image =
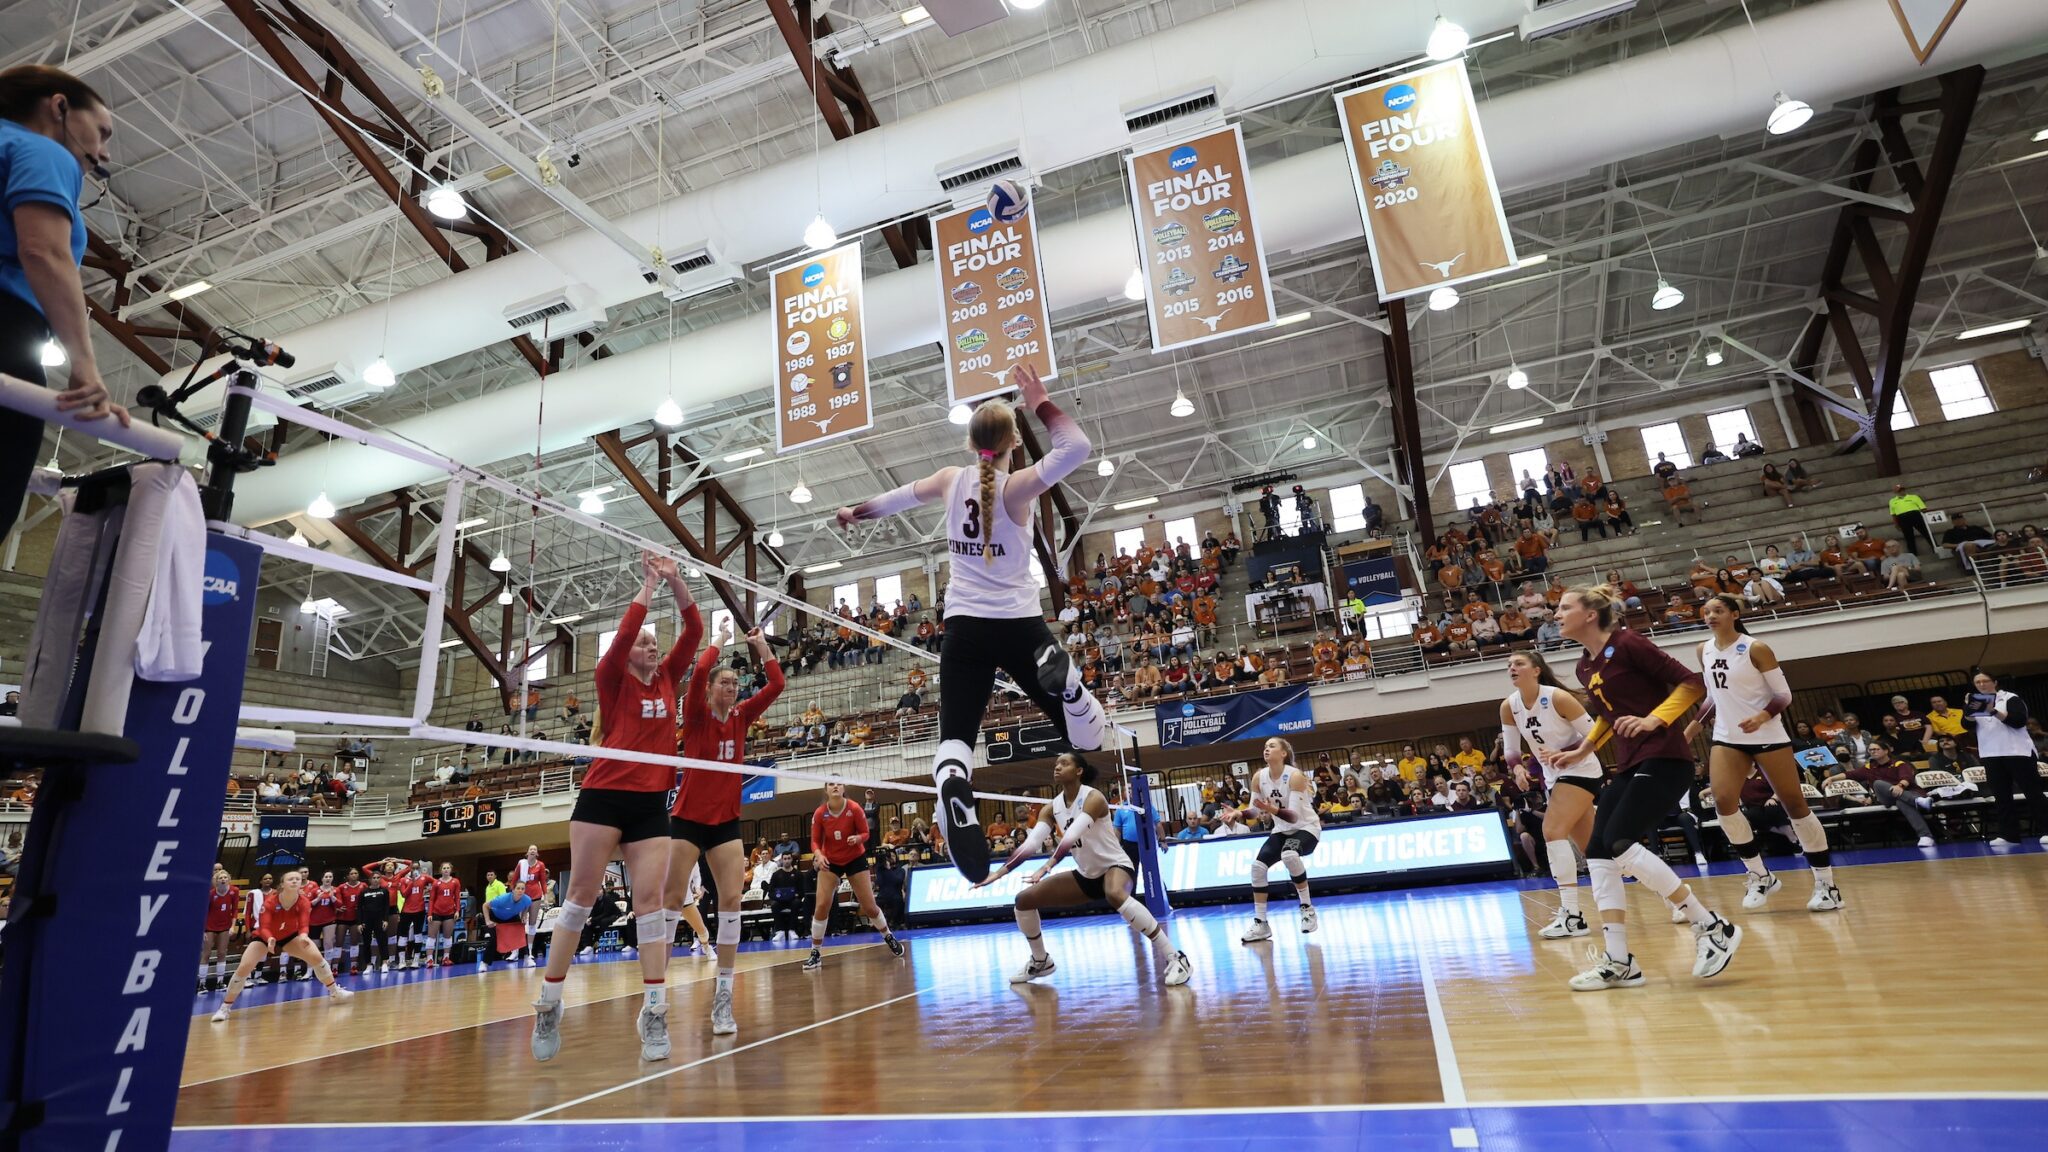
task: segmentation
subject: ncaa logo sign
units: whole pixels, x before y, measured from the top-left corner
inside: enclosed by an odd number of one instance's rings
[[[1175,172],[1183,172],[1194,166],[1198,159],[1196,151],[1190,146],[1184,145],[1174,150],[1169,156],[1169,168]]]
[[[205,606],[218,605],[238,600],[239,569],[231,557],[210,548],[206,553],[202,583],[202,601]]]
[[[1414,86],[1403,83],[1390,88],[1383,96],[1385,105],[1389,110],[1398,112],[1412,108],[1419,96]]]
[[[1193,717],[1196,713],[1196,707],[1191,703],[1183,703],[1181,709],[1183,717]]]
[[[825,276],[825,271],[822,263],[814,263],[802,269],[801,282],[806,287],[815,287],[822,283]]]
[[[986,209],[977,209],[968,216],[966,224],[971,233],[978,234],[985,231],[993,225],[995,217]]]

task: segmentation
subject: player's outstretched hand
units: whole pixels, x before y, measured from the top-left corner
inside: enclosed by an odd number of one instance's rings
[[[837,524],[843,529],[850,529],[856,523],[858,518],[854,508],[850,507],[842,507],[837,510],[835,517]]]
[[[1018,388],[1021,400],[1025,407],[1035,410],[1039,405],[1049,399],[1049,393],[1035,369],[1027,363],[1020,363],[1012,369],[1011,382]]]
[[[971,885],[971,889],[980,889],[996,882],[1009,872],[1009,864],[1006,862],[990,872],[984,879]]]

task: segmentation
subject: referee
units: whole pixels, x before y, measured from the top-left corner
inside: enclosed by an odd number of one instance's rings
[[[95,362],[79,268],[88,238],[78,201],[86,172],[103,175],[113,128],[112,113],[94,90],[69,73],[42,65],[23,65],[0,71],[0,210],[0,372],[46,386],[42,348],[53,336],[68,357],[70,388],[59,395],[58,407],[89,419],[112,415],[125,427],[130,419],[125,409],[113,403]],[[41,453],[42,421],[0,408],[0,539],[9,534],[21,510],[28,479]]]

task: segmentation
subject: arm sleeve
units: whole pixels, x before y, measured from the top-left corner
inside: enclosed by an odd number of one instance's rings
[[[1779,716],[1792,702],[1792,693],[1782,667],[1774,667],[1762,674],[1766,684],[1772,693],[1763,710],[1772,717]]]
[[[1066,832],[1059,843],[1058,850],[1063,855],[1071,851],[1088,827],[1092,826],[1095,818],[1083,811],[1074,815]]]
[[[1013,475],[1005,491],[1005,500],[1013,519],[1018,519],[1018,511],[1070,474],[1086,460],[1092,448],[1089,439],[1076,421],[1049,400],[1038,405],[1036,414],[1050,434],[1050,447],[1041,460]]]
[[[610,645],[598,660],[594,674],[601,704],[608,701],[615,695],[625,673],[628,651],[646,622],[646,607],[636,601],[628,606]]]
[[[61,209],[75,218],[84,176],[76,161],[61,144],[36,138],[21,142],[5,151],[8,175],[4,188],[4,210],[11,218],[17,208],[29,203],[42,203]]]
[[[694,602],[683,610],[679,638],[664,660],[662,668],[672,682],[681,678],[684,670],[695,655],[705,635],[702,613]]]
[[[1511,766],[1522,758],[1522,748],[1518,725],[1511,723],[1502,723],[1501,732],[1504,762]]]
[[[1633,646],[1637,669],[1651,680],[1672,685],[1666,699],[1650,714],[1667,725],[1675,724],[1691,707],[1705,696],[1704,684],[1699,674],[1689,669],[1649,640],[1636,635]]]
[[[1040,852],[1050,835],[1051,827],[1042,820],[1034,824],[1031,831],[1019,848],[1022,856],[1027,858]]]
[[[736,709],[748,724],[761,717],[775,702],[784,690],[786,679],[779,662],[771,656],[765,663],[765,683],[761,690],[747,700],[740,703]]]
[[[1613,729],[1606,719],[1602,718],[1594,722],[1581,745],[1591,752],[1596,751],[1607,743],[1614,734]]]
[[[940,498],[956,468],[946,468],[921,479],[905,484],[855,505],[852,510],[857,520],[870,520],[906,511]]]
[[[721,648],[715,644],[707,644],[698,655],[695,666],[684,694],[683,719],[686,724],[694,725],[703,723],[708,717],[708,683],[718,663]]]

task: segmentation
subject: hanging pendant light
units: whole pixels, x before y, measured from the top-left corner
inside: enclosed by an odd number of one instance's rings
[[[1790,98],[1781,90],[1774,96],[1774,106],[1767,118],[1767,131],[1773,135],[1786,135],[1804,126],[1814,115],[1814,109],[1804,101]]]
[[[1512,390],[1522,390],[1527,388],[1529,384],[1528,374],[1517,366],[1511,366],[1505,380],[1507,387]]]
[[[587,515],[601,515],[605,509],[605,504],[601,497],[595,492],[584,493],[578,504],[578,510]]]
[[[489,570],[495,573],[503,573],[510,570],[511,564],[506,554],[501,550],[494,555],[488,565]]]
[[[1683,291],[1661,278],[1651,300],[1651,307],[1655,310],[1662,311],[1671,309],[1684,302],[1686,297]]]
[[[810,489],[803,483],[799,481],[788,495],[791,502],[799,505],[806,504],[812,501],[813,495]]]
[[[1099,460],[1096,471],[1099,477],[1106,478],[1112,477],[1115,473],[1116,467],[1113,461],[1108,457],[1104,457]]]
[[[777,529],[771,529],[766,541],[768,546],[776,548],[782,547],[784,543],[784,535]]]
[[[1177,418],[1185,418],[1194,414],[1195,407],[1190,399],[1181,390],[1177,389],[1175,398],[1169,408],[1170,416]]]
[[[45,367],[60,367],[66,363],[67,357],[63,346],[53,338],[45,340],[40,350],[40,364]]]
[[[365,368],[362,375],[363,381],[367,386],[381,391],[396,386],[395,372],[384,357],[380,356]]]
[[[449,185],[440,185],[431,190],[425,197],[424,203],[429,212],[442,220],[455,221],[465,218],[469,211],[465,200],[460,191]]]
[[[950,423],[959,426],[966,426],[972,419],[972,410],[966,403],[956,403],[949,409],[948,416]]]
[[[323,489],[309,505],[306,514],[314,519],[329,520],[336,514],[337,509]]]
[[[828,250],[838,243],[838,235],[821,211],[805,229],[803,233],[803,241],[808,248],[815,251]]]
[[[1446,311],[1456,306],[1460,301],[1460,295],[1454,287],[1444,286],[1432,290],[1427,299],[1427,306],[1432,311]]]
[[[664,427],[672,428],[678,426],[683,422],[684,416],[680,407],[672,397],[664,400],[658,407],[653,416],[654,422]]]
[[[288,539],[288,543],[300,547],[304,547],[308,546],[309,541],[302,531],[295,528],[292,534]]]
[[[1463,55],[1470,43],[1469,35],[1463,27],[1439,15],[1435,21],[1427,41],[1425,51],[1430,58],[1437,61],[1448,61]]]
[[[498,594],[497,603],[502,606],[508,606],[512,604],[514,600],[514,595],[508,586]]]
[[[1133,301],[1141,301],[1146,298],[1145,281],[1141,270],[1134,267],[1124,285],[1123,293],[1126,299]]]

